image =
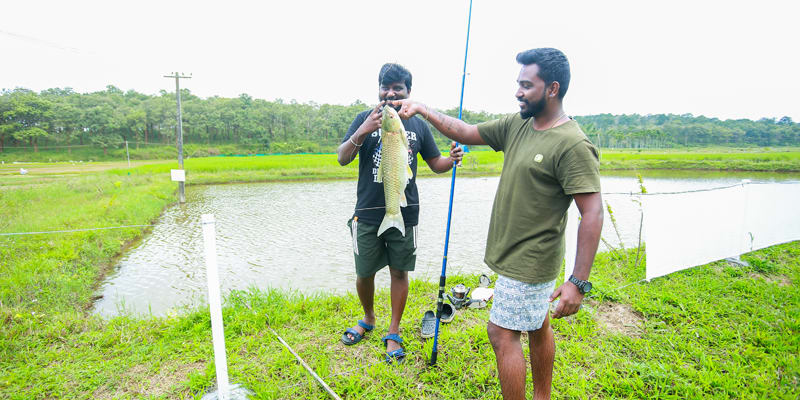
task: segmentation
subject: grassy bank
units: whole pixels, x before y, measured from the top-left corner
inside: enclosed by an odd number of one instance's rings
[[[591,398],[794,399],[799,388],[800,364],[796,356],[800,345],[800,298],[793,283],[800,279],[800,244],[794,242],[743,257],[754,266],[747,269],[719,262],[620,290],[615,289],[642,276],[609,256],[600,256],[593,275],[598,296],[588,301],[580,314],[554,324],[557,341],[554,398]],[[338,342],[342,329],[360,317],[357,296],[311,296],[271,291],[234,292],[228,299],[224,312],[229,368],[232,380],[254,391],[254,398],[328,398],[326,394],[266,327],[273,327],[342,398],[468,398],[493,399],[499,396],[494,359],[485,331],[488,309],[462,310],[451,324],[441,326],[437,367],[426,366],[432,343],[418,336],[418,321],[423,312],[434,307],[436,287],[433,283],[413,282],[401,332],[410,355],[404,364],[388,366],[380,362],[382,347],[378,338],[388,329],[388,293],[384,290],[377,295],[378,327],[358,346],[346,347]],[[32,313],[25,309],[3,306],[0,318],[3,322],[0,397],[15,399],[46,398],[199,398],[215,384],[208,312],[200,309],[181,316],[155,319],[116,318],[106,321],[77,312]],[[474,287],[476,276],[459,276],[450,278],[449,285],[461,282]]]
[[[553,398],[796,398],[800,381],[800,296],[796,289],[800,273],[800,242],[759,251],[744,257],[752,267],[735,267],[719,262],[618,290],[614,289],[645,277],[641,264],[637,268],[609,254],[600,255],[593,273],[596,295],[578,315],[555,323],[558,344]],[[126,317],[103,320],[87,312],[99,280],[124,248],[148,229],[140,228],[0,237],[0,399],[77,398],[198,398],[215,383],[208,312],[199,308],[178,316],[141,319]],[[441,327],[439,364],[434,369],[425,365],[432,343],[418,338],[418,323],[424,311],[435,306],[436,284],[413,281],[402,331],[411,358],[401,366],[379,364],[382,347],[379,340],[388,326],[388,292],[382,291],[377,298],[379,324],[365,342],[351,348],[338,343],[342,330],[360,318],[357,296],[304,295],[272,291],[234,292],[224,309],[229,367],[233,382],[242,383],[256,393],[255,398],[326,398],[323,392],[265,326],[270,325],[344,398],[496,398],[499,394],[494,357],[484,332],[488,309],[463,311],[452,324]],[[169,164],[135,166],[111,165],[108,170],[75,175],[57,173],[0,176],[0,233],[82,229],[94,227],[150,224],[175,197],[175,184],[168,181]],[[332,155],[187,159],[190,183],[355,177],[355,166],[339,167]],[[497,174],[503,163],[494,152],[472,152],[459,174]],[[475,275],[448,278],[448,286],[461,282],[475,287]]]
[[[755,149],[714,148],[708,149],[674,150],[623,150],[603,149],[601,156],[601,171],[656,169],[726,171],[800,172],[800,148]],[[357,176],[357,162],[342,168],[337,164],[335,154],[292,154],[239,157],[203,157],[186,159],[185,164],[190,184],[273,181],[304,179],[351,179]],[[132,161],[133,168],[127,168],[127,161],[109,162],[34,163],[18,162],[0,165],[0,184],[27,184],[39,178],[45,179],[97,170],[119,169],[118,174],[141,174],[168,173],[170,169],[177,168],[177,162],[168,160],[150,161]],[[498,175],[502,171],[503,154],[487,150],[482,146],[467,154],[459,171],[460,176]],[[434,175],[421,159],[418,174],[425,177]],[[20,167],[29,170],[28,177],[20,175]]]
[[[601,168],[607,170],[632,169],[669,169],[692,170],[726,170],[749,171],[800,172],[800,152],[795,149],[778,149],[774,150],[764,149],[753,150],[745,149],[698,149],[690,151],[649,151],[607,150],[603,151],[601,159]]]

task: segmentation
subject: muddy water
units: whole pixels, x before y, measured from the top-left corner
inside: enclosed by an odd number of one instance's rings
[[[346,224],[355,204],[356,182],[351,181],[240,184],[190,187],[187,193],[187,204],[167,209],[149,235],[120,259],[114,273],[108,276],[101,289],[102,298],[95,305],[95,312],[109,317],[124,310],[137,314],[163,315],[179,311],[181,307],[201,304],[205,301],[206,284],[200,216],[207,213],[215,214],[218,263],[223,293],[236,289],[276,287],[310,293],[318,291],[341,293],[354,290],[355,276],[352,255],[352,241]],[[490,271],[482,261],[492,202],[499,177],[457,178],[448,259],[448,273],[477,273]],[[411,278],[437,280],[441,272],[450,183],[449,174],[440,178],[423,178],[418,180],[421,206],[416,270],[410,274]],[[638,239],[640,216],[638,206],[629,195],[612,193],[639,192],[639,183],[634,176],[604,176],[602,181],[604,196],[614,211],[619,233],[615,231],[607,216],[602,237],[616,246],[620,238],[628,245],[635,245]],[[758,180],[788,180],[797,177],[763,174],[736,174],[660,173],[644,177],[648,192],[666,192],[716,187],[739,183],[743,177]],[[376,276],[376,287],[389,286],[388,270],[384,269]]]

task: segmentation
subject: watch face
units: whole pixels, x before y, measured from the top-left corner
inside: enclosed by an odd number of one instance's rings
[[[592,286],[591,282],[586,281],[583,287],[583,292],[586,293],[590,292],[592,288]]]

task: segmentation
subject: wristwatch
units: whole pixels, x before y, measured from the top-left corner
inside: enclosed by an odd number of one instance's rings
[[[590,292],[592,288],[592,286],[591,282],[583,280],[581,280],[571,275],[568,280],[570,282],[576,286],[581,294],[585,294]]]

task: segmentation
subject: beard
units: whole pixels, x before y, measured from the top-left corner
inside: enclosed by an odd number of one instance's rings
[[[521,118],[526,119],[535,116],[545,109],[546,105],[546,99],[544,95],[542,98],[534,103],[529,102],[527,99],[517,99],[522,102],[526,104],[525,110],[520,110],[520,114]]]

